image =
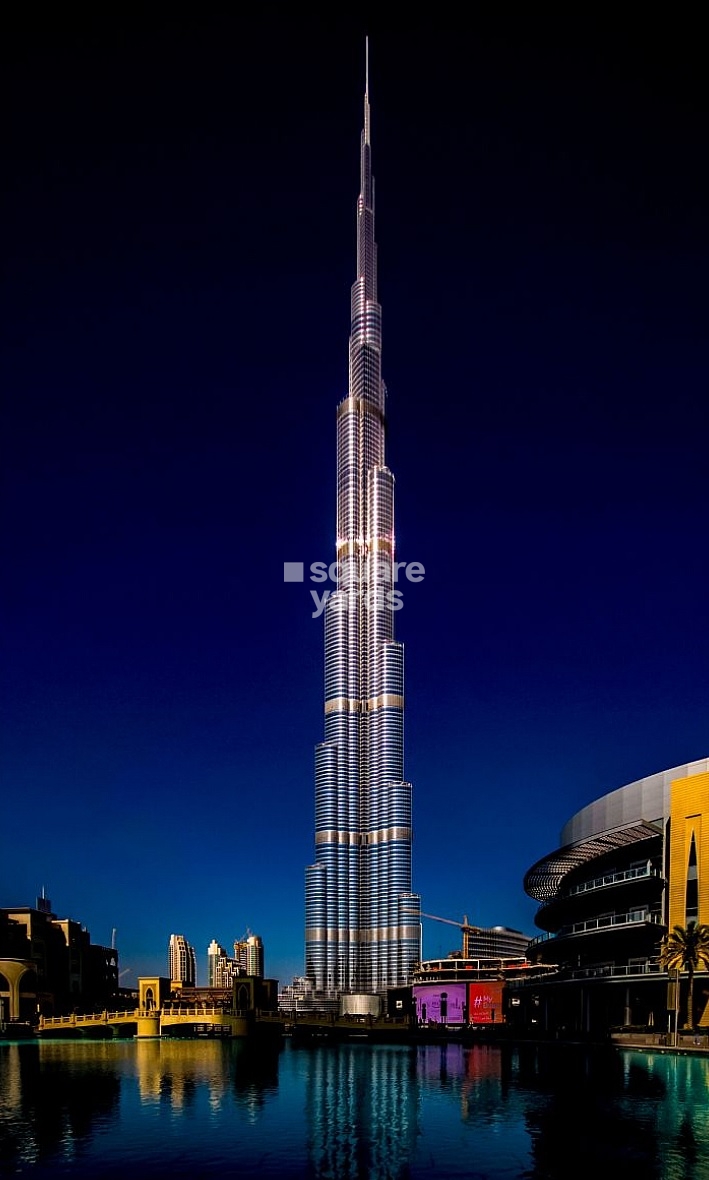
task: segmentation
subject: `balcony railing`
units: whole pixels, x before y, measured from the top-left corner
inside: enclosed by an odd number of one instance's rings
[[[556,936],[549,932],[545,932],[530,940],[528,947],[528,953],[534,947],[546,942],[555,937]]]
[[[644,865],[622,871],[606,874],[571,887],[563,893],[564,897],[575,896],[587,892],[626,881],[654,876],[658,876],[658,870],[652,866]]]
[[[620,966],[607,964],[576,969],[569,972],[569,977],[575,979],[594,978],[623,977],[649,974],[658,975],[663,971],[658,963],[649,960],[642,963],[624,965]]]
[[[662,915],[658,912],[650,912],[644,909],[639,909],[620,914],[611,914],[574,923],[563,926],[555,934],[547,932],[536,937],[530,942],[528,950],[552,939],[564,937],[571,935],[589,933],[621,927],[640,924],[662,924]]]
[[[611,914],[574,923],[561,927],[556,937],[585,933],[638,924],[661,923],[661,914],[650,912],[645,909],[636,909],[623,914]]]

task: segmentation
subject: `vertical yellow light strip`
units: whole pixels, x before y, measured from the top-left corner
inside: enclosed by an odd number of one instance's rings
[[[669,927],[686,925],[686,902],[687,872],[692,833],[696,843],[698,885],[699,923],[709,923],[709,850],[705,849],[706,838],[703,833],[703,819],[706,814],[709,819],[709,772],[673,780],[671,785],[670,804],[669,897]]]

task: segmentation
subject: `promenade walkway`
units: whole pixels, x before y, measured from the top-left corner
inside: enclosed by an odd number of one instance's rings
[[[679,1034],[675,1043],[674,1033],[611,1033],[611,1042],[618,1047],[642,1051],[685,1055],[689,1054],[709,1057],[709,1032],[703,1032],[688,1034]]]

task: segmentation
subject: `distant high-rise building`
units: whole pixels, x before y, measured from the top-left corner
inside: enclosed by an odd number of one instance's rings
[[[171,982],[180,984],[187,987],[194,987],[196,983],[196,962],[194,949],[182,934],[171,934],[169,942],[168,955],[168,971]]]
[[[305,973],[319,992],[331,995],[346,991],[371,993],[408,982],[421,948],[420,896],[411,892],[412,786],[404,780],[403,739],[403,646],[394,639],[395,588],[394,478],[385,461],[385,388],[381,373],[381,310],[377,296],[377,250],[374,231],[374,185],[371,168],[369,87],[367,69],[360,162],[361,183],[357,206],[357,276],[352,288],[348,394],[337,409],[337,587],[325,603],[325,740],[316,747],[315,794],[315,863],[306,869],[305,912]]]
[[[234,956],[240,970],[243,974],[255,976],[259,978],[264,978],[264,950],[261,938],[247,931],[243,938],[234,942]]]
[[[234,960],[242,973],[246,974],[247,958],[247,939],[248,935],[244,935],[242,939],[235,940],[233,945],[234,953]]]
[[[262,941],[260,937],[256,935],[250,935],[246,941],[246,974],[252,976],[259,978],[264,978],[264,950]]]
[[[210,943],[207,949],[207,962],[208,966],[207,979],[207,983],[209,987],[223,986],[217,982],[217,978],[220,973],[221,963],[228,958],[226,951],[214,938]]]
[[[237,976],[245,974],[245,969],[241,967],[235,958],[230,958],[225,949],[216,940],[212,940],[207,950],[208,972],[208,986],[221,988],[230,987],[233,981]]]

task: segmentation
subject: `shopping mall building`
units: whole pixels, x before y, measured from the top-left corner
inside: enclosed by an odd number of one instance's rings
[[[536,862],[526,873],[524,890],[541,904],[534,921],[544,933],[530,944],[528,955],[533,962],[559,967],[540,981],[511,983],[506,990],[506,1023],[544,1035],[595,1034],[616,1026],[664,1029],[668,1021],[668,980],[658,961],[661,940],[670,928],[693,920],[709,924],[709,757],[649,776],[604,795],[572,816],[562,830],[559,847]],[[704,970],[695,977],[695,1022],[709,1026],[709,975]]]

